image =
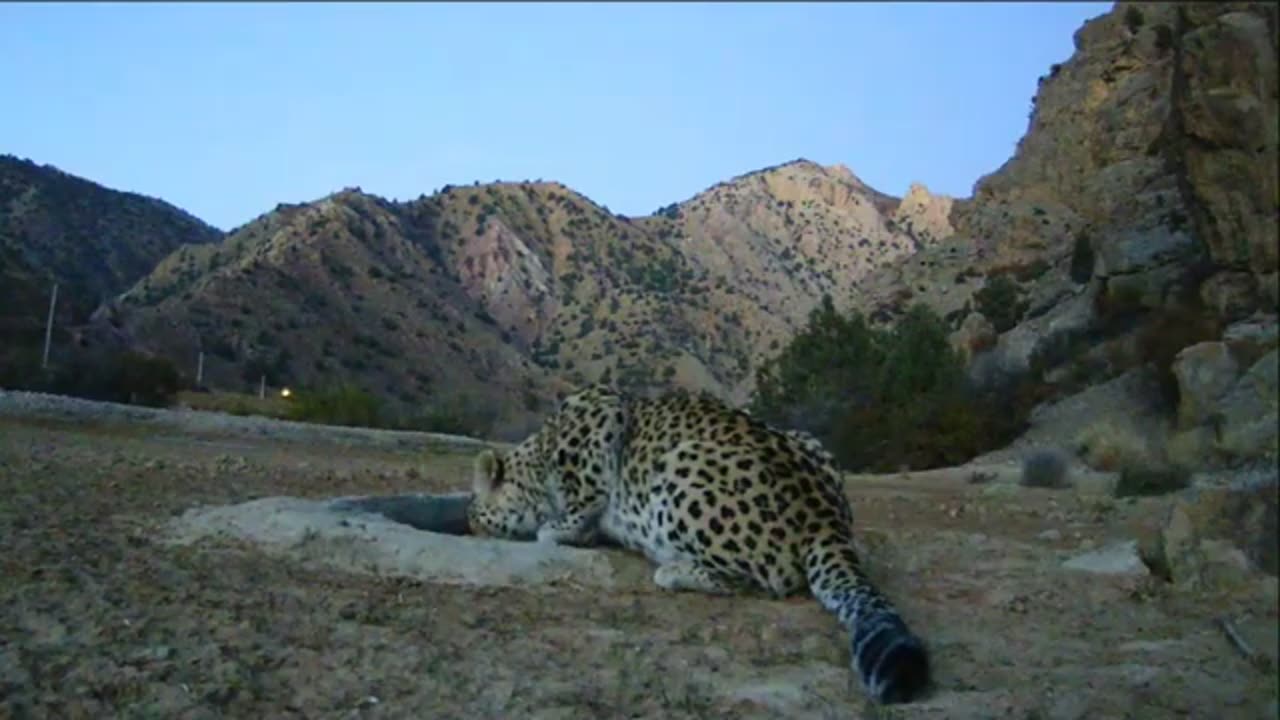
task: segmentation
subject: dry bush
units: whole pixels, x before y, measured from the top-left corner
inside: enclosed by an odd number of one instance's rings
[[[1105,420],[1086,426],[1075,438],[1077,453],[1081,460],[1092,469],[1108,472],[1120,471],[1124,468],[1149,465],[1162,460],[1161,454],[1153,445],[1152,441],[1130,423]]]
[[[1119,497],[1150,496],[1168,494],[1188,487],[1190,483],[1190,473],[1185,469],[1170,465],[1164,466],[1131,466],[1123,469],[1114,490],[1114,496]]]
[[[1057,488],[1063,488],[1069,486],[1068,477],[1068,462],[1061,452],[1051,449],[1040,449],[1032,452],[1023,460],[1020,484],[1026,487]]]

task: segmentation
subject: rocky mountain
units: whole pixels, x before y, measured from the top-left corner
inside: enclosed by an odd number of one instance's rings
[[[64,321],[81,322],[101,303],[119,294],[156,267],[157,263],[180,245],[210,243],[220,239],[223,233],[166,202],[138,194],[112,190],[46,165],[41,165],[9,155],[0,155],[0,279],[0,314],[7,330],[34,317],[36,325],[42,328],[51,282],[57,282]]]
[[[1150,370],[1179,408],[1170,428],[1162,427],[1169,413],[1143,410],[1157,390],[1139,389],[1129,408],[1145,427],[1169,435],[1163,442],[1198,460],[1220,455],[1274,454],[1277,281],[1277,115],[1276,9],[1270,4],[1119,3],[1110,12],[1087,23],[1075,34],[1075,54],[1042,77],[1027,132],[1010,161],[977,183],[972,197],[955,203],[950,216],[956,234],[897,261],[863,285],[858,307],[881,319],[892,318],[912,299],[929,303],[953,320],[955,345],[975,358],[974,374],[1038,369],[1067,390],[1105,383],[1131,371]]]
[[[799,160],[732,179],[645,218],[623,218],[558,183],[520,182],[454,187],[407,202],[391,202],[351,188],[307,205],[278,207],[214,244],[182,247],[98,315],[97,323],[131,345],[169,356],[189,371],[203,348],[207,381],[224,386],[256,382],[265,369],[273,381],[313,386],[346,378],[398,403],[406,411],[439,402],[463,402],[518,432],[555,394],[572,385],[607,378],[635,388],[687,387],[745,401],[764,348],[780,348],[826,292],[848,304],[863,276],[948,234],[948,198],[934,197],[918,185],[901,201],[867,187],[847,169]]]

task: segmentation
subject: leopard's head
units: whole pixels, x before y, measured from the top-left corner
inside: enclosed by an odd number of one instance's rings
[[[472,492],[473,496],[468,508],[468,522],[472,535],[511,539],[531,539],[550,512],[548,495],[545,485],[544,464],[538,461],[537,450],[538,443],[535,435],[509,451],[486,449],[477,455],[473,462]]]

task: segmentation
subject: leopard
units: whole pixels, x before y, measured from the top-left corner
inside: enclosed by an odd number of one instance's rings
[[[484,448],[474,456],[467,521],[472,536],[586,547],[609,544],[642,554],[655,566],[651,579],[660,590],[726,596],[756,593],[773,598],[787,598],[808,593],[836,618],[848,636],[850,668],[871,700],[886,705],[916,701],[931,683],[930,658],[924,643],[864,571],[854,542],[852,510],[830,453],[809,433],[777,428],[710,395],[675,391],[645,397],[601,382],[570,391],[534,431],[513,446]]]

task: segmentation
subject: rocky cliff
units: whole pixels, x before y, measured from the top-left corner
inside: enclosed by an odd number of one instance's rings
[[[1277,91],[1275,6],[1260,4],[1119,3],[1110,12],[1087,23],[1075,34],[1075,54],[1041,78],[1027,132],[1010,161],[977,183],[972,197],[955,203],[950,216],[956,235],[896,263],[875,277],[860,300],[863,310],[887,320],[914,298],[928,302],[952,319],[957,347],[975,358],[975,374],[1039,370],[1066,392],[1139,368],[1150,370],[1171,389],[1172,403],[1204,402],[1205,391],[1192,388],[1194,357],[1221,357],[1227,346],[1177,355],[1178,350],[1205,342],[1232,345],[1232,362],[1218,362],[1219,399],[1227,397],[1243,375],[1260,389],[1235,393],[1256,399],[1274,385],[1274,332],[1277,303]],[[1174,436],[1191,431],[1195,423],[1245,413],[1212,407],[1179,411]],[[1274,423],[1275,403],[1250,399],[1249,407]],[[1249,441],[1248,452],[1275,452],[1273,432],[1268,441]],[[1196,441],[1223,449],[1222,426],[1217,440]],[[1190,455],[1203,459],[1207,446]]]

